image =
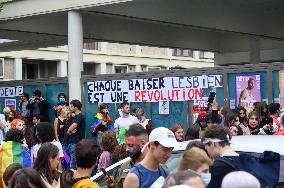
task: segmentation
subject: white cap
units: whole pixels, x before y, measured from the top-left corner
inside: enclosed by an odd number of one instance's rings
[[[150,142],[155,142],[155,141],[159,142],[162,146],[169,148],[171,148],[177,146],[177,142],[175,136],[173,132],[167,128],[163,127],[159,127],[152,130],[152,131],[149,136],[149,140],[144,146],[142,149],[142,153],[143,152]]]

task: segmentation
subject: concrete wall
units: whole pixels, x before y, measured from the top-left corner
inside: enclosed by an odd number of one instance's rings
[[[250,52],[237,52],[233,53],[215,53],[215,64],[218,65],[238,64],[249,64],[250,62]],[[260,58],[261,62],[269,62],[284,61],[284,49],[278,49],[274,50],[264,50],[260,51]]]
[[[15,68],[14,59],[9,58],[5,58],[4,61],[4,79],[15,79],[15,70],[14,72]]]

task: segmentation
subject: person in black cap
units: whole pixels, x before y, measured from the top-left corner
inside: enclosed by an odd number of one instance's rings
[[[49,121],[48,112],[48,108],[52,107],[51,106],[48,102],[48,101],[44,99],[41,95],[41,91],[37,90],[36,89],[33,93],[32,98],[30,100],[30,104],[26,107],[31,110],[32,117],[37,116],[35,115],[40,115],[42,116],[44,120],[42,121]]]

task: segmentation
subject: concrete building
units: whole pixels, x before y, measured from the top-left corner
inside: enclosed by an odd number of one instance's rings
[[[153,47],[105,42],[90,42],[88,43],[84,43],[83,66],[82,75],[88,75],[109,74],[120,73],[168,70],[174,68],[214,67],[214,53],[195,51],[188,49],[174,49]],[[68,58],[68,46],[63,46],[59,47],[42,48],[35,50],[27,50],[7,52],[1,52],[0,57],[2,60],[0,64],[0,79],[5,80],[11,80],[34,79],[54,77],[63,77],[67,76]]]

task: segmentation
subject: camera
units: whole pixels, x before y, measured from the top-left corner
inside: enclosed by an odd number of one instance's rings
[[[208,99],[208,103],[213,103],[214,100],[216,95],[216,92],[212,91],[211,91],[209,96]]]

